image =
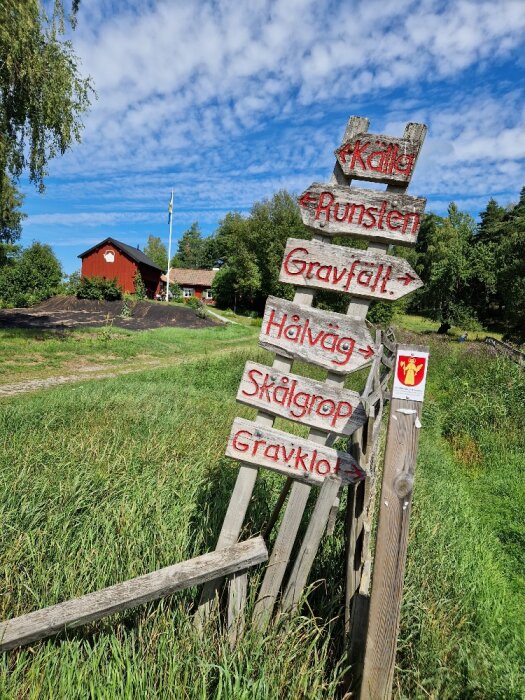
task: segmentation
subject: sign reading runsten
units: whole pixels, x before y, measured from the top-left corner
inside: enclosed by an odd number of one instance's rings
[[[268,468],[309,483],[322,483],[325,477],[330,474],[339,475],[346,484],[364,479],[365,474],[358,466],[356,460],[348,453],[338,451],[275,429],[263,427],[252,421],[236,418],[233,424],[226,451],[226,455],[246,463]]]
[[[372,299],[394,301],[422,286],[423,283],[405,259],[387,255],[381,252],[360,250],[312,241],[297,239],[288,239],[278,281],[304,286],[349,293],[357,297]]]
[[[267,301],[258,344],[267,349],[288,357],[303,359],[337,373],[346,374],[368,363],[375,355],[372,338],[363,321],[335,313],[323,311],[270,296]]]
[[[350,188],[329,184],[313,183],[298,199],[303,224],[311,230],[324,235],[333,235],[359,237],[389,243],[395,243],[401,245],[413,245],[417,240],[422,216],[425,208],[426,199],[417,197],[368,189]]]

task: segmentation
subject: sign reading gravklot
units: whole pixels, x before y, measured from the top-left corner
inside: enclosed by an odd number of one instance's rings
[[[361,133],[354,136],[334,152],[345,175],[359,179],[389,184],[408,183],[413,173],[426,130],[426,127],[420,140],[412,140],[368,133]]]
[[[357,297],[372,299],[394,301],[422,286],[422,282],[406,260],[374,251],[366,251],[312,241],[297,239],[288,239],[278,281],[299,285],[349,293]]]
[[[392,398],[412,400],[420,402],[424,399],[429,353],[421,351],[415,351],[399,346],[396,359],[392,394]]]
[[[311,230],[327,235],[352,236],[401,245],[411,245],[416,242],[425,205],[426,199],[402,194],[366,189],[344,187],[330,184],[313,183],[298,199],[303,224]]]
[[[345,483],[351,483],[363,479],[365,475],[351,455],[272,428],[263,427],[252,421],[236,418],[233,424],[226,451],[227,456],[240,460],[245,463],[268,468],[309,483],[322,483],[325,477],[331,474],[340,476]]]
[[[238,401],[275,415],[316,428],[341,435],[350,435],[366,422],[366,413],[361,403],[361,398],[358,393],[294,374],[281,371],[252,362],[247,362],[237,395]]]
[[[259,341],[262,347],[288,357],[306,360],[336,373],[347,374],[369,363],[375,354],[372,338],[362,320],[351,318],[340,314],[323,311],[270,296],[267,300]]]

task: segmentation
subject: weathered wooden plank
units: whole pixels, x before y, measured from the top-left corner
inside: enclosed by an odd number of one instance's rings
[[[366,365],[375,355],[372,337],[363,322],[340,314],[322,311],[270,296],[267,301],[259,340],[259,344],[264,348],[292,358],[299,358],[326,368],[335,373],[346,374]]]
[[[65,602],[55,605],[0,623],[0,650],[5,651],[60,632],[69,627],[94,621],[106,616],[171,594],[182,589],[198,585],[218,576],[225,576],[248,568],[267,560],[268,554],[263,538],[257,537],[223,549],[214,551],[200,556]]]
[[[294,610],[297,606],[305,588],[312,565],[327,525],[331,510],[342,483],[340,477],[334,476],[329,476],[325,480],[321,489],[299,552],[293,566],[281,603],[281,609],[284,613]]]
[[[296,284],[337,292],[349,293],[356,297],[386,301],[394,301],[414,291],[424,284],[404,258],[395,257],[376,251],[367,251],[317,242],[290,238],[287,242],[279,278],[281,282]]]
[[[258,467],[264,467],[284,474],[311,485],[320,485],[329,474],[339,475],[346,484],[364,479],[365,474],[350,455],[299,437],[271,428],[264,428],[252,421],[236,418],[233,424],[226,451],[227,456]]]
[[[268,623],[273,611],[274,605],[281,586],[308,499],[312,487],[307,484],[294,481],[290,495],[265,573],[258,596],[254,611],[253,622],[258,629],[264,629]]]
[[[426,134],[426,126],[422,124],[408,124],[403,138],[366,133],[355,134],[334,152],[342,171],[346,176],[361,180],[390,184],[409,184]],[[411,138],[407,138],[407,127],[412,127],[409,131]]]
[[[354,135],[363,134],[368,131],[369,126],[369,122],[368,118],[356,116],[351,116],[348,121],[342,139],[342,143],[349,141]],[[351,182],[351,178],[347,177],[343,172],[339,164],[336,159],[330,182],[342,185],[349,186]]]
[[[401,245],[412,245],[416,243],[422,217],[425,209],[426,199],[407,195],[397,192],[381,191],[319,183],[313,183],[298,199],[303,224],[309,229],[325,236],[348,236]]]
[[[366,414],[361,403],[361,398],[358,393],[294,374],[281,372],[254,362],[247,362],[237,395],[237,401],[284,418],[341,435],[349,435],[366,421]]]
[[[390,698],[392,687],[406,557],[413,486],[414,480],[422,401],[392,398],[385,454],[378,526],[374,562],[373,583],[370,600],[370,612],[362,683],[359,697],[363,700],[377,700]],[[428,352],[428,348],[415,347],[398,347],[396,366],[400,355],[415,352]]]

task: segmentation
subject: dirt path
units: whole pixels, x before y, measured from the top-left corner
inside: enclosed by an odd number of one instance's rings
[[[168,362],[155,359],[141,362],[138,366],[135,361],[133,366],[109,370],[105,365],[85,366],[75,372],[43,378],[39,378],[0,385],[0,397],[8,397],[70,383],[75,383],[99,379],[108,379],[140,371],[164,368],[181,364],[196,362],[212,357],[233,353],[237,348],[242,349],[253,341],[253,337],[241,340],[236,340],[236,348],[225,347],[200,355],[187,358],[183,357],[172,359]]]

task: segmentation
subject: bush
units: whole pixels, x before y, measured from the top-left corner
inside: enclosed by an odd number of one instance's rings
[[[107,279],[100,277],[95,276],[91,277],[83,277],[80,282],[76,295],[80,299],[87,299],[113,301],[122,299],[122,290],[118,283],[116,278],[112,279]]]
[[[197,297],[193,296],[189,297],[184,300],[187,305],[191,308],[196,310],[199,309],[202,303]]]
[[[133,279],[134,285],[134,293],[135,297],[139,300],[143,300],[147,299],[147,293],[145,285],[141,275],[138,269],[135,274]]]

